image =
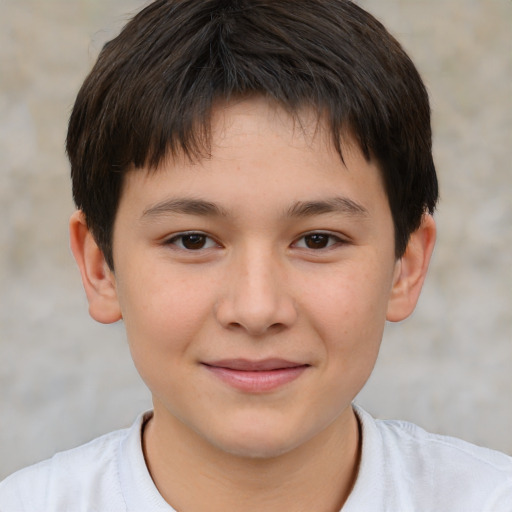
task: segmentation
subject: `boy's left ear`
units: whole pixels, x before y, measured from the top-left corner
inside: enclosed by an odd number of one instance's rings
[[[419,228],[411,234],[406,250],[401,259],[396,262],[395,273],[386,317],[388,321],[397,322],[406,318],[413,312],[419,297],[428,268],[435,243],[436,235],[436,229],[435,222],[432,216],[428,214],[424,214]]]

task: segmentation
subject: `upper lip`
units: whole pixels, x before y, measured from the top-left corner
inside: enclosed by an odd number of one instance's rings
[[[214,361],[211,361],[203,363],[207,366],[239,371],[267,371],[305,366],[310,366],[303,363],[277,358],[268,358],[270,359],[259,360],[237,359],[226,359]]]

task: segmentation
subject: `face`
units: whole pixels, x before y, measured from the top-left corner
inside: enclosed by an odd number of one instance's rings
[[[369,376],[376,359],[399,263],[394,259],[394,229],[389,207],[377,165],[367,162],[352,140],[344,140],[344,164],[330,144],[330,134],[306,111],[298,124],[279,108],[254,99],[216,109],[214,120],[211,158],[195,163],[170,159],[155,172],[131,171],[126,177],[114,229],[115,289],[136,367],[154,396],[155,421],[176,421],[219,450],[246,456],[271,456],[291,450],[321,434],[329,425],[342,424],[352,412],[350,404]]]

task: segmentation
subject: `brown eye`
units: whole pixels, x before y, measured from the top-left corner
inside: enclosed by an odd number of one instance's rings
[[[205,245],[207,237],[205,235],[197,234],[192,234],[188,235],[181,236],[183,246],[187,249],[191,250],[195,250],[202,249]]]
[[[312,249],[322,249],[328,246],[329,242],[332,237],[326,234],[318,233],[314,233],[316,234],[312,234],[304,236],[304,241],[307,248]]]
[[[345,240],[331,233],[318,231],[316,232],[311,232],[302,236],[294,242],[293,247],[301,249],[317,250],[328,249],[332,247],[343,245],[347,243]]]
[[[192,233],[184,233],[177,235],[172,238],[166,243],[176,246],[181,249],[191,251],[198,251],[204,249],[208,249],[219,245],[210,237],[202,233],[190,232]]]

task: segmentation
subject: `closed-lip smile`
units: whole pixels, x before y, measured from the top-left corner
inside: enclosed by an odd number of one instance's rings
[[[278,358],[273,358],[261,360],[252,360],[240,358],[238,359],[227,359],[205,362],[202,363],[204,367],[223,382],[236,389],[249,393],[257,393],[270,392],[295,380],[305,372],[311,365]]]

